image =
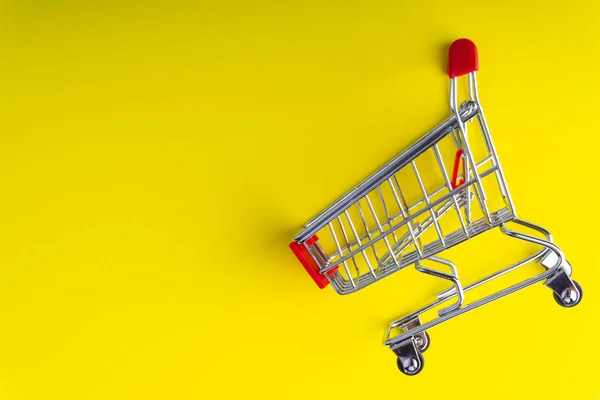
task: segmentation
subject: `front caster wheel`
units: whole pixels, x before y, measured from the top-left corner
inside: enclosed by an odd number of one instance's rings
[[[579,283],[575,281],[572,282],[577,288],[579,292],[579,297],[576,292],[571,289],[567,289],[559,296],[555,291],[553,294],[555,301],[560,305],[564,307],[573,307],[579,304],[583,297],[583,291]]]
[[[411,376],[419,373],[423,369],[424,363],[424,359],[422,354],[418,353],[416,358],[405,358],[397,357],[397,365],[399,369],[403,374]]]

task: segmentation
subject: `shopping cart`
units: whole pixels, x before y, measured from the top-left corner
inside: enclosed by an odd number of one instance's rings
[[[548,231],[537,225],[518,219],[479,99],[476,78],[478,67],[477,49],[469,39],[460,39],[451,44],[449,52],[450,102],[451,116],[308,222],[289,246],[318,286],[322,288],[330,283],[339,295],[352,293],[412,264],[418,271],[452,282],[452,287],[438,294],[436,301],[391,323],[386,331],[384,342],[396,355],[398,368],[407,375],[415,375],[422,370],[424,363],[422,353],[428,348],[430,340],[426,331],[435,325],[543,280],[552,291],[555,299],[561,306],[572,307],[581,301],[583,293],[579,284],[571,279],[571,267],[560,248],[554,244]],[[507,236],[538,245],[542,248],[530,257],[465,286],[460,279],[455,266],[451,261],[440,257],[439,253],[496,227]],[[537,275],[466,304],[464,293],[526,264],[539,261],[544,270]],[[457,80],[464,75],[468,76],[468,99],[459,106]],[[507,228],[508,223],[536,231],[542,238]],[[438,308],[438,316],[427,322],[421,322],[421,314]],[[453,161],[450,175],[443,159]],[[426,267],[424,263],[437,265],[446,269]],[[452,300],[452,304],[441,309],[442,304]],[[431,190],[430,182],[437,182]]]

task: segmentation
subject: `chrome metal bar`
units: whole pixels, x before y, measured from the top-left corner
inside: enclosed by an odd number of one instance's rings
[[[472,169],[472,173],[476,182],[475,186],[477,189],[475,193],[486,220],[490,223],[490,213],[487,207],[485,192],[481,183],[481,177],[476,167],[471,149],[467,139],[467,133],[465,125],[460,118],[457,118],[458,129],[462,138],[462,143],[465,155],[468,162],[465,162],[466,176],[465,180],[470,179],[470,169]],[[451,103],[454,110],[458,110],[457,103],[458,103],[456,86],[457,84],[457,78],[453,78],[451,81],[451,87],[454,87],[453,93],[454,95],[450,100]],[[467,221],[470,222],[470,209],[467,209]],[[470,207],[470,202],[468,202],[466,207]],[[467,196],[469,196],[468,191],[471,189],[467,188]]]
[[[422,249],[422,245],[420,243],[420,237],[433,223],[431,216],[425,219],[416,229],[417,233],[415,236],[415,242],[417,242],[418,249]],[[408,233],[402,239],[396,243],[393,247],[395,254],[399,255],[407,249],[410,244],[410,241],[408,241]],[[438,220],[443,215],[450,209],[452,204],[451,200],[448,200],[440,206],[436,212]],[[380,262],[385,263],[389,254],[386,253],[386,255],[382,256]],[[469,237],[469,233],[465,232],[465,237]],[[420,258],[422,258],[422,253],[418,253]]]
[[[389,225],[390,227],[392,221],[389,214],[388,209],[382,192],[381,185],[377,187],[378,192],[384,211],[386,217]],[[396,233],[394,231],[392,234],[394,241],[397,241]]]
[[[464,302],[464,292],[460,280],[458,276],[458,272],[454,264],[448,260],[438,257],[433,256],[428,258],[429,260],[449,266],[451,270],[451,274],[447,274],[439,271],[424,267],[417,263],[415,265],[416,269],[424,273],[444,279],[452,281],[454,286],[453,287],[457,292],[457,302],[443,309],[439,310],[438,315],[442,316],[443,315],[453,311],[461,307]]]
[[[413,205],[408,206],[408,210],[411,211],[425,201],[424,199],[421,199],[412,204]],[[429,196],[430,198],[433,197],[439,193],[444,189],[447,187],[444,185],[443,185],[433,191]]]
[[[534,255],[496,272],[472,283],[468,285],[463,289],[466,291],[475,288],[484,284],[500,276],[504,275],[525,265],[533,261],[537,258],[541,258],[541,254],[545,251],[542,250]],[[456,288],[452,287],[438,294],[438,299],[443,299],[447,297],[451,297],[455,295],[455,289]]]
[[[398,190],[402,199],[399,197],[394,186],[394,182],[390,178],[388,181],[393,194],[401,213],[404,219],[408,219],[409,214],[405,207],[405,202],[403,199],[402,193],[398,183],[394,175],[394,180],[397,186],[398,186]],[[421,249],[416,239],[413,228],[412,222],[408,221],[407,224],[408,231],[416,250],[420,256],[422,254]]]
[[[378,260],[379,258],[375,246],[375,241],[373,241],[373,239],[372,234],[368,227],[362,208],[360,205],[360,201],[357,201],[356,204],[358,210],[365,229],[367,235],[370,242],[372,242],[371,247],[376,259]],[[361,246],[358,247],[362,247],[362,244]]]
[[[351,218],[348,212],[348,210],[344,212],[352,231],[355,237],[357,245],[359,246],[362,244],[358,234],[355,228]],[[365,250],[361,251],[361,252],[367,265],[369,269],[369,270],[374,277],[376,277],[375,271],[373,269],[369,260],[369,258]]]
[[[471,179],[434,202],[432,202],[430,206],[426,207],[411,215],[411,219],[415,219],[431,208],[436,206],[449,199],[453,195],[459,193],[467,185],[475,184],[475,179]],[[356,254],[363,249],[372,245],[378,240],[389,235],[393,231],[403,226],[407,223],[408,219],[404,219],[404,220],[388,229],[386,232],[382,232],[381,235],[376,238],[371,239],[366,243],[351,252],[346,256],[341,259],[344,260]],[[480,174],[482,178],[496,171],[496,167],[494,167]],[[325,273],[335,266],[329,266],[326,268],[321,270],[321,273]]]
[[[431,203],[425,187],[422,180],[416,165],[416,163],[413,159],[412,163],[413,169],[416,176],[423,195],[424,200],[429,207]],[[432,220],[441,243],[444,248],[445,246],[444,237],[443,235],[435,214],[435,210],[431,206],[429,209]]]
[[[561,266],[564,260],[564,256],[561,249],[549,240],[547,235],[546,240],[507,229],[502,224],[501,231],[511,237],[543,246],[544,248],[535,255],[539,257],[544,254],[549,250],[555,252],[557,256],[557,260],[554,266],[546,270],[540,274],[492,294],[451,312],[419,326],[405,333],[392,338],[389,337],[392,329],[400,325],[401,321],[407,321],[425,311],[429,310],[450,299],[452,297],[446,297],[438,300],[418,311],[412,313],[393,322],[387,329],[387,337],[384,344],[390,346],[408,339],[412,336],[459,315],[515,292],[550,277],[554,275]],[[514,219],[513,222],[539,231],[544,232],[543,228],[525,221]]]
[[[348,251],[351,251],[351,247],[350,242],[342,221],[341,216],[338,216],[337,219],[345,241],[346,242]],[[352,261],[357,274],[357,280],[360,275],[360,271],[356,261],[355,257],[350,258]]]
[[[490,152],[493,157],[498,170],[497,175],[502,193],[505,197],[506,202],[513,215],[517,216],[513,201],[505,179],[503,170],[499,160],[495,146],[489,130],[489,127],[482,109],[481,109],[476,76],[476,72],[472,72],[469,74],[470,84],[470,88],[472,88],[471,97],[478,105],[479,113],[478,119],[485,139],[488,144]]]
[[[445,168],[439,147],[437,144],[433,147],[436,158],[438,165],[442,173],[445,183],[445,187],[447,187],[449,191],[453,189],[452,188],[446,169]],[[462,215],[460,209],[458,202],[457,195],[452,196],[453,203],[457,212],[460,223],[463,230],[465,234],[468,237],[467,229]],[[467,203],[469,200],[467,197]]]
[[[379,264],[378,269],[378,279],[376,280],[369,274],[365,274],[361,275],[356,289],[351,286],[350,282],[344,281],[339,273],[331,275],[331,279],[332,285],[338,294],[347,294],[352,293],[369,285],[407,266],[412,265],[418,261],[435,255],[444,248],[437,241],[423,245],[423,254],[419,255],[415,250],[407,253],[403,253],[400,262],[400,266],[396,266],[395,262],[384,262]],[[512,216],[507,208],[503,208],[493,214],[492,219],[495,225],[489,226],[483,218],[474,222],[468,227],[469,233],[469,238],[460,229],[451,233],[445,237],[448,248],[455,246],[470,238],[472,238],[497,226],[502,223],[511,222]],[[450,199],[446,203],[451,204]]]
[[[313,236],[316,233],[344,210],[361,198],[390,177],[416,157],[421,154],[448,134],[457,128],[457,121],[464,122],[469,121],[478,114],[478,107],[475,102],[466,102],[463,107],[415,143],[375,172],[366,179],[308,222],[303,230],[293,239],[297,242],[302,242]]]
[[[330,221],[328,224],[333,238],[341,258],[343,258],[342,255],[342,251],[333,227],[332,223]],[[356,285],[350,273],[346,260],[343,260],[342,263],[349,279],[350,280],[353,287],[356,288]]]
[[[476,165],[477,167],[478,168],[479,168],[484,165],[488,162],[492,161],[492,163],[494,162],[494,158],[493,156],[489,156],[487,157]]]
[[[379,229],[380,234],[383,234],[383,229],[380,223],[372,204],[367,194],[365,197],[369,208],[377,225]],[[388,240],[387,235],[382,237],[389,251],[392,252],[392,250]],[[395,263],[399,266],[399,265],[398,261],[394,255],[392,255],[393,258]]]

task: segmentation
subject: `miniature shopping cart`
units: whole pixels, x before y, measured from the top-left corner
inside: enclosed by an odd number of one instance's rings
[[[407,375],[415,375],[422,370],[424,363],[422,354],[429,346],[428,328],[543,280],[552,291],[555,299],[561,306],[572,307],[581,301],[583,293],[579,284],[571,279],[571,267],[558,246],[553,243],[550,233],[540,226],[518,219],[479,99],[476,80],[478,65],[477,49],[471,40],[459,39],[452,44],[449,52],[450,102],[451,116],[308,222],[289,246],[318,286],[322,288],[330,283],[339,295],[353,293],[393,273],[411,265],[421,272],[449,281],[453,285],[438,295],[436,301],[391,323],[386,331],[384,342],[396,355],[398,368]],[[441,257],[439,253],[496,227],[507,236],[538,245],[542,248],[530,257],[465,286],[459,278],[455,264]],[[538,275],[466,304],[464,293],[531,262],[539,262],[544,269]],[[469,99],[459,105],[458,78],[467,74]],[[542,238],[519,232],[508,227],[508,223],[533,230]],[[437,308],[439,316],[427,322],[421,322],[422,313]]]

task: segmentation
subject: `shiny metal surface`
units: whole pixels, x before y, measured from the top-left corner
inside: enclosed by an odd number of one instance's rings
[[[469,99],[459,107],[458,78],[451,79],[449,100],[451,116],[308,222],[294,240],[306,246],[321,271],[338,294],[352,293],[412,264],[418,271],[451,282],[452,286],[437,295],[437,300],[392,322],[385,332],[384,343],[398,356],[398,366],[404,374],[414,375],[424,367],[421,351],[430,346],[426,330],[443,322],[541,281],[551,288],[558,303],[566,307],[577,305],[583,294],[579,285],[571,279],[571,266],[565,259],[561,249],[553,243],[551,234],[540,226],[517,218],[514,205],[480,101],[475,71],[467,74]],[[459,276],[458,267],[438,254],[497,226],[508,237],[540,246],[540,250],[521,261],[464,285]],[[530,263],[539,263],[542,268],[537,275],[481,298],[466,300],[467,292]],[[447,141],[456,153],[452,179],[463,183],[452,182],[446,166],[441,144]],[[416,185],[417,198],[409,203],[406,187],[411,179]],[[427,322],[421,322],[422,314],[436,308],[439,316]],[[476,154],[472,144],[477,137],[483,143],[484,155]],[[433,178],[424,173],[420,164],[435,165]],[[513,225],[522,229],[534,230],[538,236],[511,229]],[[458,175],[457,162],[464,164],[463,175]],[[305,242],[316,234],[320,237],[318,241]],[[432,263],[445,269],[432,268]]]
[[[384,340],[384,345],[391,346],[401,342],[440,323],[459,315],[522,289],[528,286],[546,279],[562,275],[564,256],[560,248],[551,242],[546,234],[544,239],[533,236],[508,229],[502,224],[501,231],[511,237],[539,245],[543,248],[532,256],[527,258],[525,262],[520,262],[506,269],[507,270],[512,270],[531,262],[538,262],[545,256],[547,249],[553,252],[557,255],[555,264],[550,268],[531,278],[511,286],[493,294],[477,300],[454,310],[448,313],[440,315],[440,317],[416,327],[414,329],[396,336],[392,336],[392,330],[403,325],[408,321],[427,311],[437,307],[455,296],[455,294],[447,295],[420,309],[391,323],[388,327]],[[528,222],[516,219],[515,218],[512,222],[538,231],[543,234],[546,233],[544,229]],[[464,288],[464,292],[467,292],[478,285],[473,284]],[[502,270],[493,276],[496,277],[507,272]],[[484,279],[489,281],[489,277]]]
[[[336,216],[340,214],[351,205],[389,178],[395,173],[447,135],[455,130],[457,126],[457,120],[455,114],[447,119],[403,152],[383,166],[323,211],[306,223],[304,229],[293,239],[297,242],[302,242],[308,239],[318,232],[321,228],[333,220]],[[459,121],[470,121],[478,112],[478,108],[475,102],[465,102],[456,115],[460,115]]]

